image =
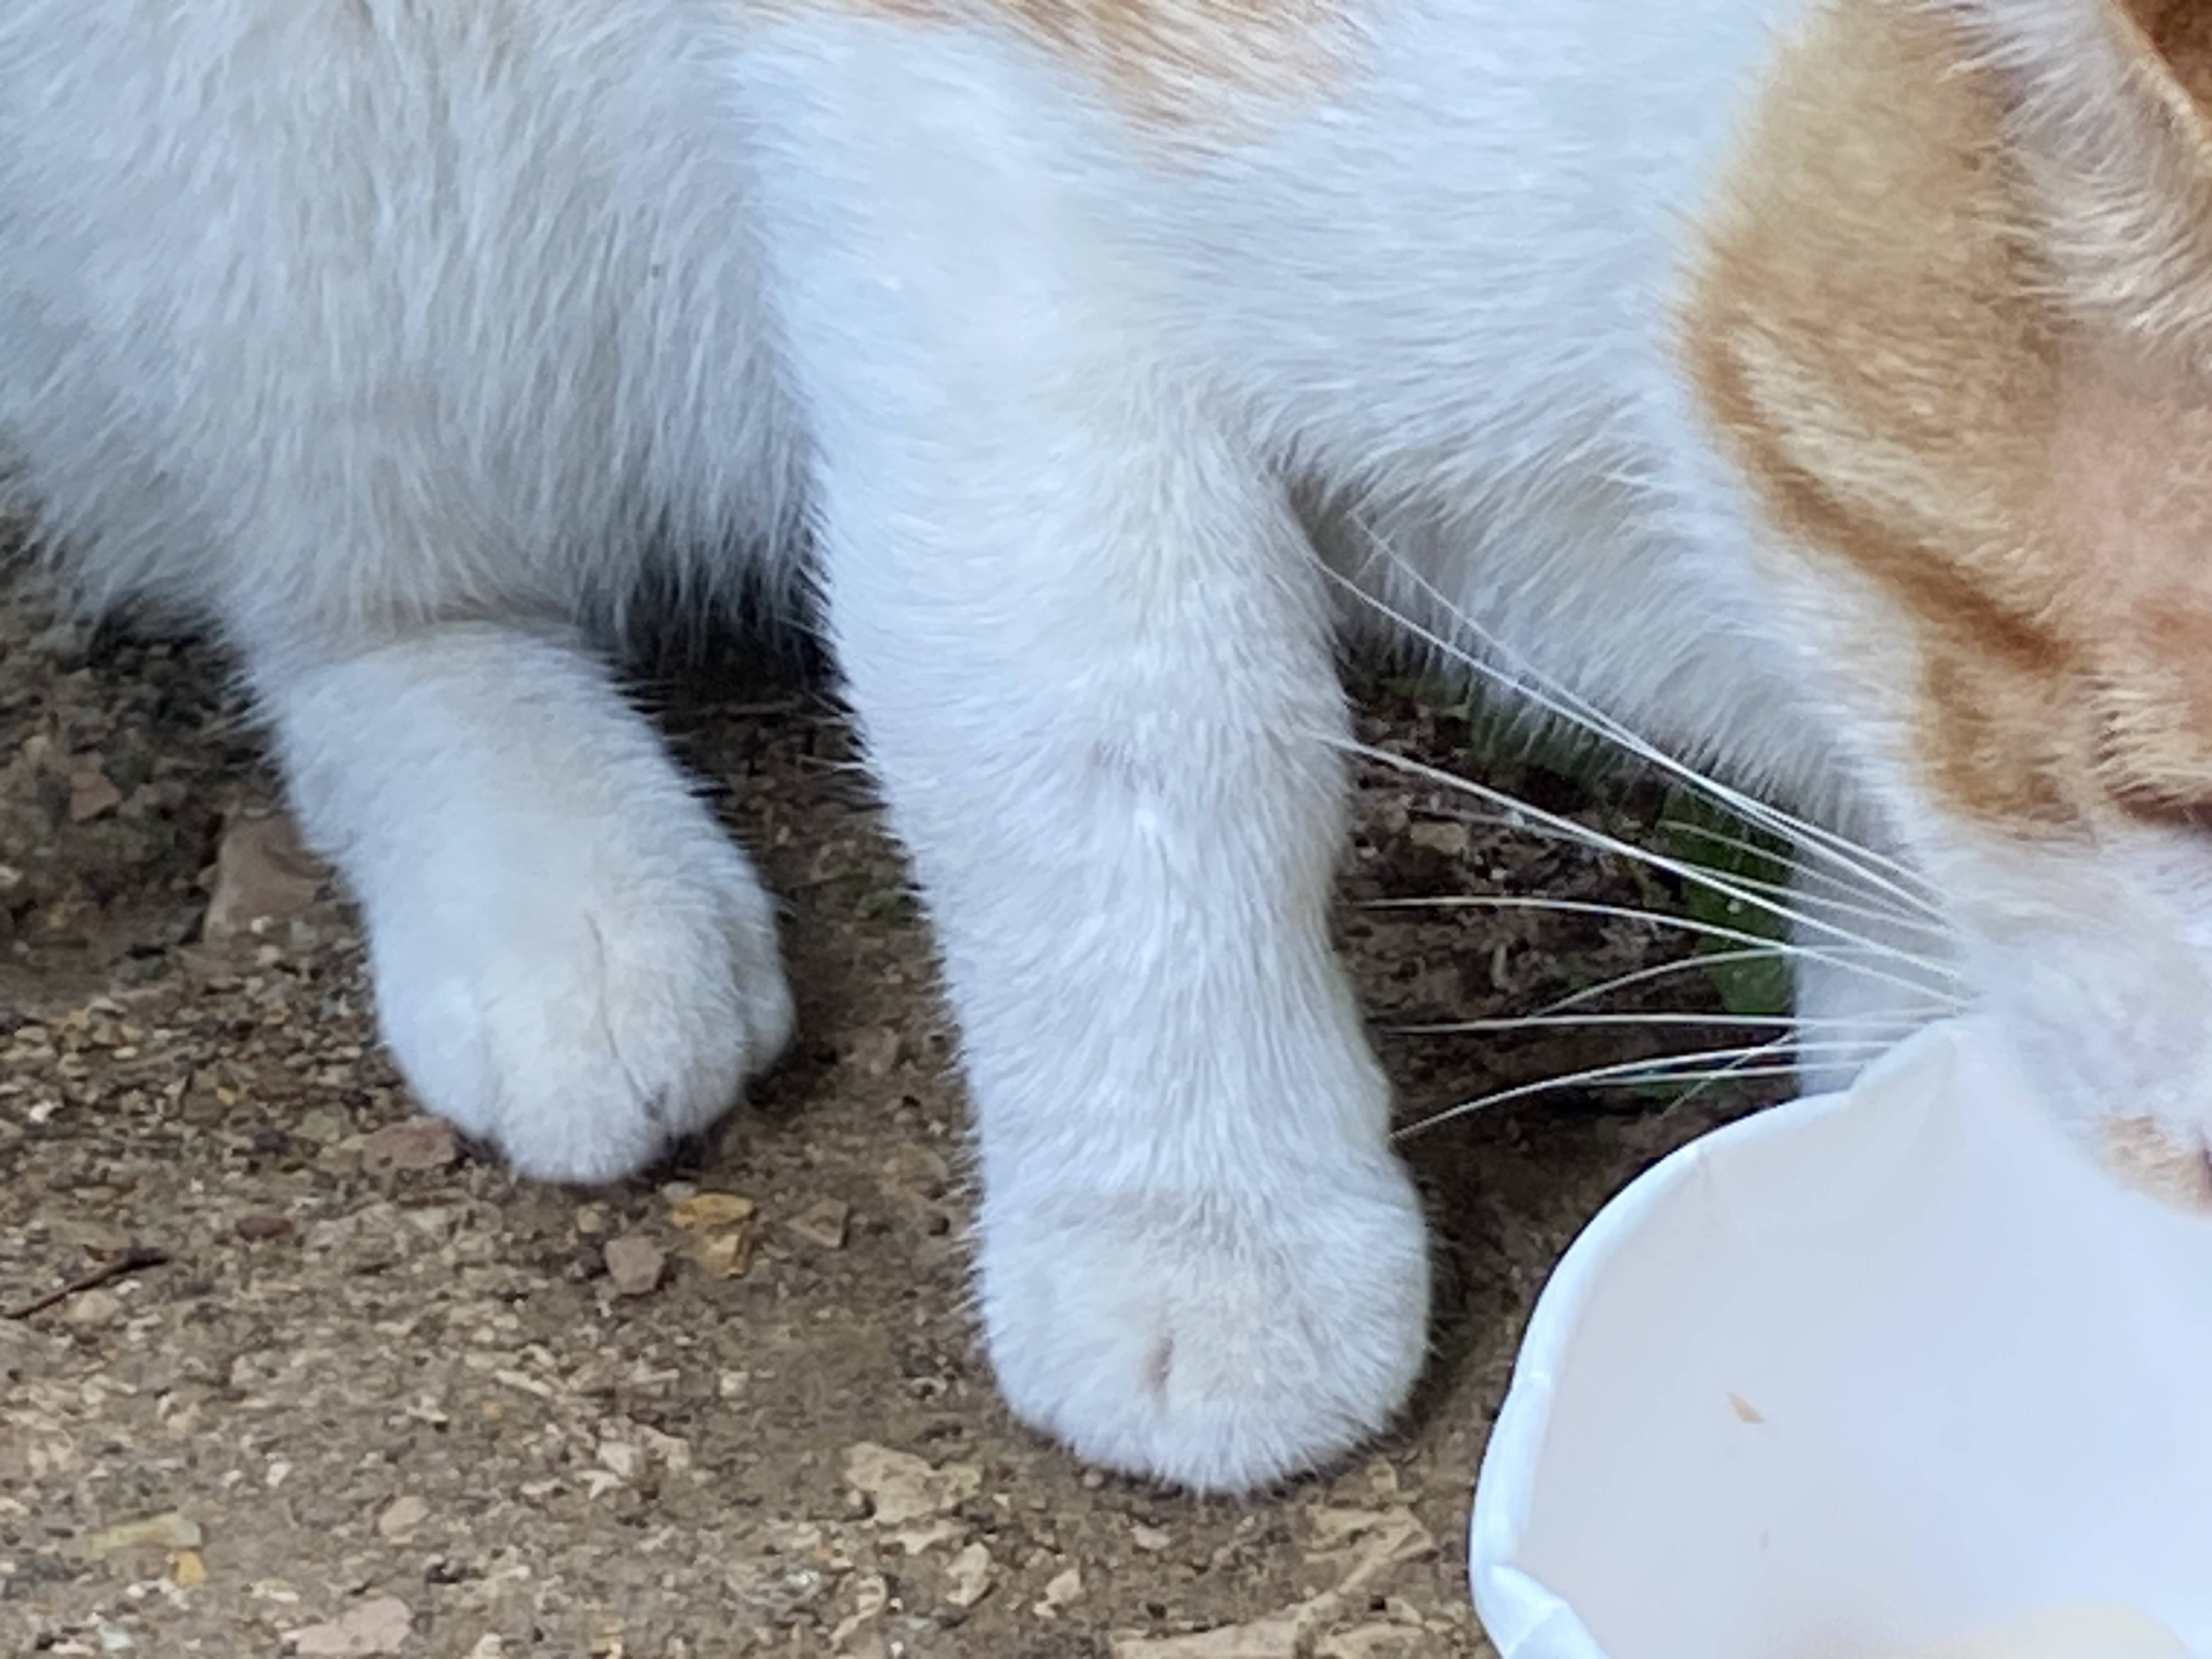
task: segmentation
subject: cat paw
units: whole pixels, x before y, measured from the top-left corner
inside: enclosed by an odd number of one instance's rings
[[[593,1182],[620,1178],[651,1163],[674,1139],[705,1129],[734,1105],[744,1081],[776,1057],[792,1030],[793,1006],[779,959],[772,908],[744,857],[700,813],[696,826],[652,825],[601,826],[602,842],[585,857],[527,860],[472,871],[474,890],[447,880],[437,891],[370,905],[373,957],[382,1033],[416,1093],[430,1109],[499,1147],[517,1171],[537,1179]]]
[[[1326,1462],[1381,1430],[1405,1401],[1425,1358],[1429,1284],[1425,1221],[1414,1188],[1396,1161],[1388,1158],[1229,1193],[1018,1192],[985,1200],[979,1273],[987,1341],[1002,1391],[1018,1416],[1064,1442],[1088,1462],[1206,1492],[1243,1492]]]

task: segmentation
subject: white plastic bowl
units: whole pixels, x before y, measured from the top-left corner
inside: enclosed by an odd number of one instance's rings
[[[1537,1305],[1478,1484],[1469,1552],[1475,1605],[1503,1659],[1856,1659],[1954,1639],[2060,1603],[2113,1604],[2161,1620],[2197,1659],[2212,1659],[2212,1224],[2124,1189],[2029,1103],[1977,1027],[1960,1023],[1925,1031],[1886,1058],[1847,1094],[1807,1099],[1741,1121],[1674,1153],[1616,1197],[1567,1253]]]

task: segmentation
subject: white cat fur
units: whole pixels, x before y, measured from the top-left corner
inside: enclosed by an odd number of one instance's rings
[[[705,598],[791,568],[804,527],[866,749],[938,927],[981,1138],[981,1313],[1012,1406],[1092,1459],[1209,1488],[1249,1488],[1340,1452],[1390,1418],[1422,1364],[1428,1278],[1421,1207],[1387,1139],[1387,1096],[1325,927],[1344,814],[1335,597],[1291,506],[1294,483],[1357,509],[1340,565],[1417,618],[1442,618],[1406,571],[1362,552],[1369,533],[1547,672],[1662,744],[1830,813],[1879,821],[1816,647],[1752,572],[1752,518],[1685,393],[1670,331],[1687,235],[1790,5],[1773,0],[1380,0],[1357,11],[1350,72],[1315,89],[1221,94],[1234,118],[1170,131],[1134,119],[1095,78],[997,24],[729,0],[12,0],[0,13],[0,427],[69,576],[92,603],[147,597],[215,620],[264,702],[302,822],[342,867],[367,916],[386,1036],[424,1101],[546,1177],[614,1178],[722,1110],[789,1026],[768,900],[582,639],[653,580]]]

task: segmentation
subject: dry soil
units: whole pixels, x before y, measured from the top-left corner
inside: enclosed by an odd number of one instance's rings
[[[1365,1659],[1489,1653],[1467,1602],[1463,1534],[1473,1480],[1527,1310],[1559,1252],[1599,1203],[1651,1159],[1746,1103],[1571,1092],[1476,1114],[1407,1142],[1437,1217],[1442,1285],[1431,1373],[1405,1425],[1346,1465],[1250,1502],[1206,1501],[1085,1470],[999,1405],[964,1304],[964,1109],[927,938],[833,698],[804,674],[696,664],[645,689],[782,896],[805,1030],[791,1057],[716,1135],[647,1177],[599,1192],[531,1185],[422,1121],[378,1046],[352,913],[286,846],[269,772],[214,651],[191,640],[55,624],[21,597],[0,599],[0,1308],[32,1300],[141,1245],[167,1261],[0,1325],[0,1652],[237,1656],[396,1652],[409,1656],[996,1655],[1132,1659]],[[1512,1013],[1681,949],[1663,928],[1522,912],[1373,909],[1376,898],[1517,892],[1638,906],[1679,896],[1633,866],[1471,815],[1467,801],[1374,766],[1362,774],[1340,934],[1377,1025]],[[1618,1032],[1483,1038],[1381,1034],[1408,1121],[1489,1090],[1645,1051]],[[1467,721],[1380,679],[1359,689],[1366,737],[1442,766],[1473,766]],[[1647,834],[1661,806],[1648,786],[1589,787],[1518,763],[1504,769],[1537,804],[1615,830]],[[1711,985],[1690,971],[1646,988],[1669,1007],[1706,1007]]]

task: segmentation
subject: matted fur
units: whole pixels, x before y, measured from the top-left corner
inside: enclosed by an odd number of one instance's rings
[[[2205,8],[2093,0],[17,0],[0,10],[0,426],[64,576],[93,604],[145,596],[212,620],[262,699],[300,817],[362,903],[386,1038],[422,1099],[545,1176],[611,1178],[720,1113],[789,1029],[769,902],[585,641],[648,586],[706,600],[805,570],[939,937],[979,1129],[981,1319],[1012,1406],[1091,1457],[1207,1487],[1249,1487],[1334,1455],[1389,1419],[1421,1364],[1428,1274],[1419,1206],[1389,1142],[1388,1095],[1327,936],[1348,728],[1333,657],[1345,609],[1386,608],[1863,841],[1907,908],[1845,951],[1807,951],[1799,1006],[1825,1030],[1891,1034],[1964,998],[2000,1024],[2063,1116],[2197,1152],[2212,1129],[2212,852],[2197,823],[2212,793],[2212,607],[2197,548],[2212,508]]]

